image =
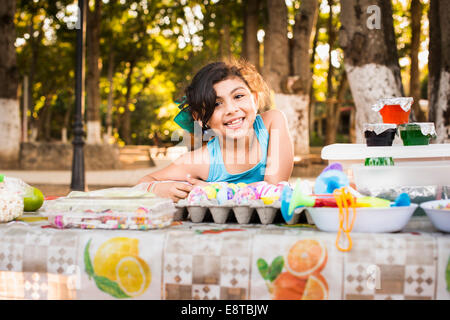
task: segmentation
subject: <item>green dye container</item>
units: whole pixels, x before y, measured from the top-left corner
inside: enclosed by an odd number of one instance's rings
[[[372,158],[366,158],[365,161],[365,166],[394,166],[394,161],[392,157],[374,157]]]
[[[425,124],[413,123],[408,124],[399,125],[400,136],[403,142],[403,145],[406,146],[429,145],[431,138],[435,137],[434,124],[424,123]],[[423,129],[426,125],[428,128],[425,135]]]

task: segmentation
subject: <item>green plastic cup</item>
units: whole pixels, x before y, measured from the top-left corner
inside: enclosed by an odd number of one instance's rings
[[[424,135],[421,130],[421,126],[414,124],[407,124],[405,125],[400,125],[399,128],[401,138],[403,142],[404,146],[427,145],[429,145],[430,139],[433,137],[430,135]]]
[[[365,161],[365,166],[394,166],[394,161],[392,157],[373,157],[371,158],[366,158]]]

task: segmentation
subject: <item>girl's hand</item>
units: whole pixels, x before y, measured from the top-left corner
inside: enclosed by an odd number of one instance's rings
[[[152,191],[155,194],[160,197],[168,198],[172,199],[175,203],[182,199],[185,199],[191,190],[192,190],[193,186],[182,182],[158,182],[154,187]]]
[[[202,180],[196,179],[194,177],[193,179],[189,173],[186,177],[186,181],[190,183],[193,186],[204,186],[208,185],[208,183]]]

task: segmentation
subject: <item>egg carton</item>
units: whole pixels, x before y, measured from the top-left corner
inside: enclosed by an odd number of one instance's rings
[[[204,202],[194,205],[188,204],[187,201],[181,200],[176,205],[176,211],[174,215],[174,221],[180,221],[189,220],[195,223],[208,222],[208,212],[212,217],[213,223],[222,224],[235,218],[238,224],[247,224],[258,221],[255,217],[255,211],[259,219],[259,223],[266,225],[274,223],[274,221],[284,222],[280,209],[282,204],[278,201],[270,205],[266,205],[261,201],[254,201],[248,204],[242,205],[238,205],[234,203],[227,203],[220,205],[213,202]],[[304,209],[303,207],[296,209],[292,218],[287,224],[297,224]],[[232,214],[235,216],[230,216]]]

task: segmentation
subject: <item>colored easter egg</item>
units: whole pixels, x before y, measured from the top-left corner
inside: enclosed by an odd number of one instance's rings
[[[234,196],[233,200],[238,204],[247,204],[252,200],[256,200],[256,195],[254,190],[255,189],[246,187],[238,190],[238,191]]]
[[[208,200],[208,197],[205,191],[200,187],[196,186],[190,192],[187,198],[188,204],[191,205],[199,204],[200,203]]]
[[[262,181],[255,184],[253,184],[253,186],[256,190],[256,195],[258,200],[261,196],[261,194],[264,189],[268,184],[267,182],[263,181]]]
[[[234,195],[234,191],[230,188],[222,188],[217,192],[217,196],[216,197],[219,204],[223,204],[229,200],[233,199]]]
[[[203,189],[205,192],[209,200],[210,199],[215,199],[217,194],[217,192],[216,188],[210,185],[203,187]]]
[[[235,193],[237,192],[239,188],[236,184],[232,183],[229,183],[227,186],[227,187],[232,189]]]
[[[246,183],[240,182],[241,183],[237,183],[237,186],[240,188],[244,188],[248,185]]]

